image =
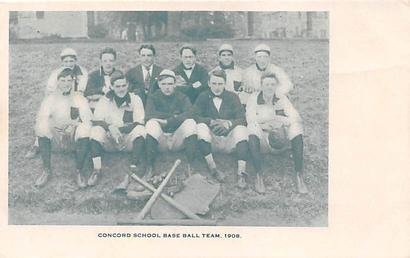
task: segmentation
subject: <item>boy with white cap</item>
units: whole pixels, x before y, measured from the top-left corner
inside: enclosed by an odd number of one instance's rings
[[[74,94],[71,89],[73,84],[73,70],[66,68],[61,71],[57,75],[57,82],[56,89],[45,98],[42,103],[38,114],[35,129],[38,140],[40,152],[43,164],[43,173],[37,180],[35,184],[38,187],[44,186],[51,175],[51,151],[52,145],[60,149],[70,150],[75,148],[76,154],[76,165],[77,183],[79,187],[84,187],[85,183],[82,170],[89,145],[89,135],[91,127],[91,119],[92,115],[86,99],[82,96],[78,94]]]
[[[234,59],[234,51],[232,45],[228,44],[222,44],[218,50],[218,65],[213,70],[217,69],[221,69],[225,71],[227,78],[225,89],[232,92],[236,93],[239,97],[244,106],[246,102],[247,93],[243,93],[242,82],[242,76],[243,70],[235,64]]]
[[[88,181],[88,185],[92,186],[96,184],[101,174],[101,158],[104,150],[109,151],[131,151],[131,169],[134,171],[142,160],[144,149],[144,142],[145,132],[144,121],[145,115],[142,100],[136,95],[128,90],[128,82],[124,74],[119,70],[115,70],[111,75],[111,84],[112,90],[107,93],[104,97],[101,97],[95,108],[92,128],[90,134],[91,153],[94,170]]]
[[[257,174],[257,178],[255,186],[256,191],[261,193],[265,192],[261,168],[262,159],[261,152],[274,152],[274,150],[283,148],[286,143],[290,142],[292,151],[297,189],[301,193],[306,193],[308,191],[303,179],[303,128],[302,119],[287,97],[278,91],[280,86],[279,81],[275,73],[270,72],[262,73],[261,82],[261,91],[253,93],[249,98],[246,109],[246,115],[249,133],[249,145],[251,154]]]
[[[146,116],[148,121],[146,124],[146,149],[147,161],[149,170],[152,170],[158,150],[167,150],[176,151],[184,149],[188,162],[188,175],[191,175],[191,164],[195,157],[197,139],[196,130],[196,121],[192,119],[191,108],[192,105],[188,97],[184,94],[175,90],[175,72],[165,69],[160,74],[158,78],[159,90],[149,96],[147,101],[146,110]]]
[[[253,64],[246,69],[245,69],[243,77],[243,90],[249,94],[256,91],[260,91],[261,81],[261,77],[263,72],[270,72],[275,73],[279,81],[279,85],[277,91],[283,95],[287,95],[293,88],[293,84],[284,70],[276,65],[271,63],[271,51],[270,47],[265,44],[261,44],[256,46],[254,50],[255,58],[255,64]]]
[[[246,187],[245,177],[246,175],[246,161],[248,158],[248,134],[244,109],[240,102],[239,98],[235,93],[225,90],[226,78],[226,73],[222,70],[215,70],[210,73],[209,82],[209,89],[199,95],[194,105],[193,110],[194,117],[197,122],[197,132],[199,143],[199,148],[206,161],[211,174],[220,182],[224,181],[225,175],[217,169],[213,156],[213,150],[228,153],[236,152],[238,163],[238,185],[241,189]]]

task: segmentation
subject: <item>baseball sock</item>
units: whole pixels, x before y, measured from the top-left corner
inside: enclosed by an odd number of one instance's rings
[[[145,142],[146,150],[146,159],[147,163],[152,167],[155,161],[156,155],[158,151],[158,141],[154,138],[151,135],[147,134]]]
[[[249,138],[249,146],[250,152],[256,172],[258,173],[261,171],[262,165],[262,161],[263,161],[260,149],[260,142],[259,138],[255,135],[250,135]]]
[[[184,139],[184,143],[186,156],[189,163],[191,164],[194,159],[195,159],[196,147],[197,139],[197,135],[192,135]]]
[[[209,155],[211,152],[211,143],[204,141],[206,140],[201,139],[200,141],[199,139],[199,148],[201,152],[202,155],[205,156]]]
[[[101,156],[103,151],[102,148],[101,143],[93,139],[90,141],[91,149],[91,155],[93,163],[93,166],[95,170],[100,170],[101,168]]]
[[[51,141],[49,138],[45,137],[38,137],[38,141],[40,152],[40,153],[42,160],[44,170],[45,169],[51,170]]]
[[[293,159],[296,173],[297,172],[302,172],[303,168],[303,136],[300,134],[299,134],[291,140],[291,144]]]
[[[141,136],[133,140],[133,146],[131,155],[132,163],[133,165],[137,165],[141,161],[143,154],[144,156],[145,141],[143,137]]]
[[[81,138],[77,140],[75,145],[76,149],[75,156],[76,164],[76,168],[79,170],[83,168],[85,160],[87,156],[89,149],[89,138]]]

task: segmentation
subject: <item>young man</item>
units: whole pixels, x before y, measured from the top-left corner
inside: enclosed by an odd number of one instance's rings
[[[208,83],[208,73],[206,69],[202,66],[196,63],[196,56],[197,52],[195,48],[189,45],[185,45],[180,49],[179,54],[180,52],[181,63],[174,69],[177,79],[176,86],[179,87],[179,90],[187,95],[192,103],[195,103],[196,99],[200,93],[208,88],[207,81]]]
[[[78,94],[74,94],[72,89],[73,81],[73,71],[67,68],[61,71],[57,76],[57,85],[55,90],[43,100],[37,118],[35,129],[38,140],[41,158],[43,165],[43,173],[34,184],[39,188],[45,185],[52,173],[51,164],[51,152],[52,144],[56,147],[62,149],[75,149],[76,155],[75,159],[76,163],[76,167],[77,183],[80,188],[85,187],[85,180],[82,174],[82,170],[89,145],[89,136],[91,125],[91,111],[85,98]]]
[[[271,63],[270,64],[271,52],[270,47],[264,44],[260,44],[254,48],[255,60],[255,64],[253,64],[246,69],[245,69],[243,77],[243,88],[246,93],[248,93],[248,97],[251,92],[260,91],[262,73],[266,72],[270,72],[275,73],[279,81],[279,85],[277,91],[279,94],[286,95],[293,89],[293,85],[285,71],[281,68]]]
[[[243,92],[242,80],[242,76],[243,70],[234,63],[234,54],[233,47],[229,44],[222,44],[218,51],[218,62],[219,60],[218,66],[212,70],[219,69],[224,70],[227,76],[227,80],[225,89],[232,92],[236,93],[239,97],[243,105],[246,105],[247,93]]]
[[[73,81],[73,91],[78,92],[82,94],[86,87],[88,78],[88,74],[87,70],[83,67],[77,64],[77,54],[75,50],[71,48],[66,48],[62,50],[60,55],[61,61],[61,67],[53,71],[48,80],[46,90],[46,94],[50,94],[52,92],[56,89],[57,81],[57,77],[60,72],[64,69],[68,68],[72,70],[74,80]]]
[[[138,96],[128,91],[129,86],[125,76],[121,71],[115,70],[111,75],[111,84],[112,90],[99,100],[94,111],[93,126],[90,134],[91,152],[94,170],[88,181],[88,185],[92,186],[96,184],[101,174],[101,159],[103,150],[110,151],[131,151],[131,169],[135,170],[141,161],[144,151],[144,140],[145,134],[144,121],[145,115],[142,101]]]
[[[157,78],[159,74],[163,69],[154,63],[154,59],[156,54],[156,51],[153,45],[147,44],[142,44],[139,49],[139,54],[141,59],[141,63],[135,67],[131,68],[126,74],[127,79],[129,83],[129,91],[133,92],[139,96],[145,105],[146,101],[147,95],[154,92],[158,89]]]
[[[66,48],[62,50],[60,55],[61,61],[61,66],[53,71],[50,76],[47,82],[45,93],[46,96],[52,93],[56,90],[57,86],[57,79],[58,75],[62,70],[67,69],[73,70],[72,71],[73,78],[72,83],[73,83],[72,90],[75,92],[79,92],[82,94],[86,87],[88,74],[85,68],[82,67],[77,64],[77,55],[76,51],[70,48]],[[39,147],[37,139],[30,148],[26,154],[25,157],[30,159],[35,157],[39,152]]]
[[[246,114],[248,125],[250,150],[257,173],[257,179],[255,187],[258,192],[265,192],[264,185],[261,173],[261,165],[262,161],[261,152],[267,152],[282,148],[288,140],[291,144],[294,165],[297,189],[301,193],[307,193],[308,191],[303,179],[303,129],[302,120],[298,113],[286,96],[278,92],[281,83],[275,73],[267,72],[262,75],[261,80],[261,92],[256,92],[251,95],[247,103]]]
[[[246,126],[246,120],[244,110],[237,95],[234,93],[225,90],[226,80],[226,73],[222,70],[215,70],[210,73],[209,84],[210,89],[200,94],[197,99],[193,108],[193,113],[197,122],[197,132],[199,143],[199,148],[206,161],[212,175],[216,177],[218,181],[223,182],[225,175],[216,168],[212,150],[230,153],[235,150],[237,155],[238,165],[238,185],[241,189],[246,187],[245,174],[246,176],[246,162],[248,154],[248,132]]]
[[[175,91],[175,72],[168,70],[163,70],[158,77],[158,81],[160,89],[148,97],[146,109],[146,114],[148,122],[146,124],[146,148],[148,167],[152,170],[158,150],[167,150],[176,151],[184,149],[188,160],[188,175],[191,175],[191,164],[195,157],[197,139],[196,130],[196,123],[191,114],[191,103],[187,96],[181,92]]]
[[[100,98],[111,90],[111,83],[110,81],[111,75],[115,70],[115,65],[117,54],[113,48],[107,47],[101,50],[100,55],[100,69],[93,71],[89,76],[86,88],[84,92],[84,96],[89,100],[90,107],[93,112],[96,104]]]

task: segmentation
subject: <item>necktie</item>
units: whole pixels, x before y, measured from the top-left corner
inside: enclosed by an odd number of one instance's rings
[[[148,92],[150,87],[150,80],[151,78],[149,70],[147,70],[147,72],[144,84],[145,84],[145,91]]]

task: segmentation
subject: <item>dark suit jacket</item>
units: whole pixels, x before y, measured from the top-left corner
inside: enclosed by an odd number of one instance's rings
[[[149,94],[155,92],[159,87],[158,88],[157,78],[163,69],[155,64],[153,64],[153,68],[150,80],[150,85],[149,89],[148,94],[145,91],[144,78],[143,73],[142,66],[141,64],[137,66],[130,69],[126,74],[127,79],[129,83],[130,92],[133,92],[139,96],[145,105],[147,96]]]
[[[222,99],[222,103],[219,112],[218,112],[213,101],[214,96],[211,90],[207,90],[199,95],[193,107],[193,115],[197,123],[204,123],[210,125],[211,120],[220,119],[229,120],[233,123],[231,129],[238,125],[246,125],[246,121],[245,110],[240,102],[239,98],[235,93],[225,90],[221,95]]]
[[[104,95],[103,88],[105,83],[104,76],[102,69],[101,67],[99,70],[96,70],[89,74],[86,88],[84,92],[85,97],[98,94],[100,95]],[[113,72],[116,69],[114,68]]]
[[[195,102],[199,94],[208,88],[208,71],[202,66],[196,63],[194,67],[191,75],[189,79],[184,72],[184,68],[182,63],[181,62],[174,70],[175,74],[178,75],[182,76],[189,86],[185,87],[179,87],[179,90],[187,95],[191,101],[191,104]],[[193,88],[192,84],[196,82],[198,81],[202,84],[201,86],[197,88]]]

